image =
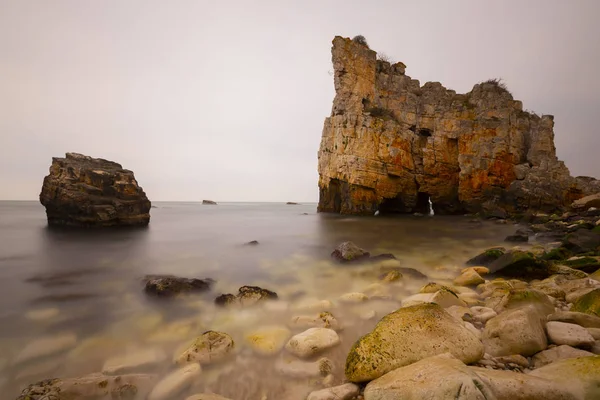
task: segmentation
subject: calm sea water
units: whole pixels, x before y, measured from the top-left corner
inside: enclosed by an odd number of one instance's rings
[[[302,398],[304,391],[319,387],[314,382],[298,381],[266,371],[273,366],[274,359],[254,356],[244,345],[244,336],[253,330],[269,325],[286,325],[292,316],[308,313],[295,311],[295,304],[325,299],[333,301],[337,308],[331,311],[349,327],[341,333],[342,345],[329,355],[337,365],[334,374],[338,381],[343,380],[343,361],[346,351],[357,338],[373,327],[377,320],[364,321],[356,316],[372,310],[378,311],[378,318],[398,307],[402,297],[415,293],[423,282],[403,281],[388,287],[389,299],[348,306],[336,303],[337,298],[344,293],[366,290],[377,282],[378,266],[347,267],[330,263],[329,254],[338,243],[350,239],[373,254],[394,253],[400,266],[416,268],[438,282],[451,280],[466,260],[484,248],[498,244],[516,228],[491,222],[475,223],[464,217],[346,217],[316,213],[316,204],[289,205],[277,203],[223,203],[213,207],[196,203],[155,203],[149,228],[93,231],[52,229],[47,227],[43,207],[36,202],[0,202],[0,392],[12,398],[27,384],[44,378],[77,376],[101,370],[107,357],[149,347],[161,348],[171,357],[186,341],[209,329],[225,331],[235,337],[240,354],[236,361],[204,370],[204,380],[189,391],[210,390],[233,399],[287,399]],[[148,273],[165,273],[198,278],[210,277],[218,281],[214,290],[208,294],[165,302],[148,299],[143,293],[140,279]],[[219,293],[236,293],[238,287],[245,284],[258,285],[278,292],[282,301],[290,302],[290,309],[278,313],[261,309],[231,310],[216,309],[211,302]],[[38,339],[66,333],[76,336],[76,342],[59,353],[25,363],[14,361],[24,346]],[[259,240],[259,246],[243,246],[250,240]],[[155,372],[161,374],[169,371],[166,367]],[[255,365],[263,365],[261,374]]]

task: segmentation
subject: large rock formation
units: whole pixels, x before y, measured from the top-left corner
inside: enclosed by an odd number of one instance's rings
[[[145,225],[149,224],[151,204],[143,190],[138,184],[132,171],[123,169],[120,164],[102,159],[93,158],[75,153],[67,153],[65,158],[54,158],[51,166],[49,175],[45,177],[40,195],[40,201],[45,207],[49,225],[76,226],[92,227],[99,226],[122,226]]]
[[[493,80],[475,85],[470,93],[458,94],[436,82],[429,82],[422,86],[405,74],[405,65],[401,62],[393,64],[377,59],[377,53],[365,45],[346,38],[336,37],[333,41],[332,55],[336,93],[331,114],[325,121],[319,153],[319,211],[349,214],[372,214],[376,212],[428,212],[430,200],[435,212],[445,214],[480,211],[517,213],[528,209],[550,211],[561,208],[592,191],[597,182],[591,178],[572,178],[565,164],[557,159],[553,139],[553,115],[540,116],[523,110],[522,103],[514,99],[501,82]]]

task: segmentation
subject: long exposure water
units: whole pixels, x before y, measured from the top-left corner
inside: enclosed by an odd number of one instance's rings
[[[324,354],[333,361],[335,382],[343,382],[343,362],[348,349],[358,337],[373,328],[379,318],[399,307],[402,298],[415,293],[426,281],[449,282],[464,265],[464,261],[482,249],[499,244],[516,227],[492,222],[475,222],[464,216],[348,217],[316,213],[316,204],[289,205],[278,203],[224,203],[214,206],[197,203],[156,203],[152,209],[150,226],[144,229],[78,230],[51,229],[47,227],[43,207],[36,202],[0,202],[0,391],[2,398],[12,399],[29,383],[52,377],[75,377],[100,371],[107,358],[155,347],[168,355],[167,360],[152,372],[163,376],[173,368],[171,358],[188,342],[207,330],[227,332],[235,339],[237,355],[234,360],[203,368],[202,379],[180,398],[203,391],[217,393],[235,400],[252,399],[303,399],[307,392],[320,386],[314,380],[296,379],[278,373],[274,365],[286,352],[270,357],[255,355],[246,343],[245,336],[261,327],[278,326],[286,327],[293,316],[313,314],[321,310],[303,310],[302,306],[320,300],[330,300],[333,304],[330,310],[346,328],[339,333],[343,344]],[[167,301],[147,297],[140,282],[144,275],[153,273],[215,279],[217,284],[210,292]],[[282,307],[218,308],[212,302],[220,293],[236,293],[241,285],[256,285],[278,292]],[[374,254],[391,253],[398,258],[375,264],[353,266],[333,264],[329,255],[338,243],[350,240]],[[23,348],[37,339],[65,334],[72,340],[59,351],[22,362],[18,358]],[[413,268],[429,276],[425,281],[406,277],[397,282],[384,285],[379,280],[382,271],[389,265]],[[348,292],[361,292],[373,297],[365,302],[347,305],[337,299]],[[252,240],[260,241],[256,246],[243,245]]]

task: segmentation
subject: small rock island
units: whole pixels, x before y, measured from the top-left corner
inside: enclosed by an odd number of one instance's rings
[[[45,206],[49,226],[96,227],[123,226],[144,226],[149,224],[151,203],[135,178],[133,172],[125,169],[118,163],[75,153],[67,153],[65,158],[54,157],[50,169],[50,173],[44,179],[40,197],[41,204]]]

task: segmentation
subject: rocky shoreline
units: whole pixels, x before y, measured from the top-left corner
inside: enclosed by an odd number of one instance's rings
[[[558,215],[534,214],[521,217],[519,234],[535,240],[535,245],[492,247],[464,262],[465,266],[453,280],[432,280],[418,271],[399,265],[392,254],[373,255],[350,242],[344,242],[332,252],[332,259],[344,268],[373,277],[373,283],[363,291],[351,291],[335,299],[296,303],[270,290],[255,286],[242,286],[236,294],[223,294],[214,298],[216,305],[244,313],[259,309],[272,314],[290,315],[288,325],[267,325],[247,333],[241,342],[223,329],[208,330],[190,342],[178,344],[170,360],[164,351],[152,347],[105,360],[101,371],[80,377],[43,380],[26,387],[17,400],[104,399],[149,399],[226,400],[225,393],[207,393],[201,382],[214,372],[235,385],[235,376],[212,369],[242,364],[247,355],[260,358],[272,371],[291,383],[297,391],[280,398],[319,400],[357,399],[380,400],[403,398],[506,399],[597,399],[600,378],[600,211],[592,207]],[[209,279],[182,278],[170,275],[151,275],[142,280],[147,296],[175,302],[195,296],[211,294],[214,282]],[[29,343],[11,363],[15,366],[71,348],[78,342],[76,337],[61,335]],[[358,321],[377,321],[365,336],[349,338],[348,331]],[[413,294],[394,300],[389,289],[410,282],[419,284]],[[364,307],[354,320],[339,310],[345,305]],[[375,303],[382,300],[398,306],[385,312],[376,311]],[[332,355],[351,344],[346,354],[341,366]],[[499,218],[496,223],[513,223]]]

